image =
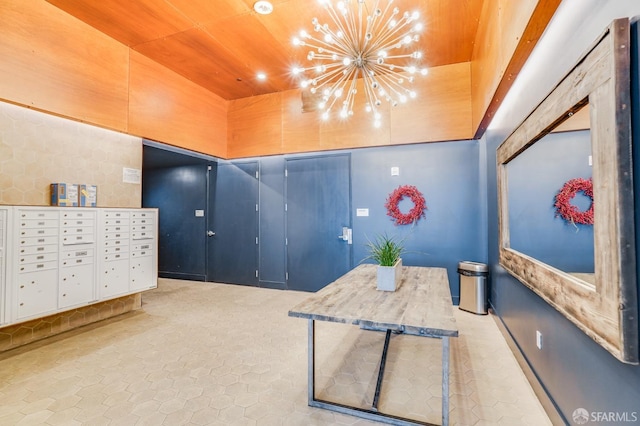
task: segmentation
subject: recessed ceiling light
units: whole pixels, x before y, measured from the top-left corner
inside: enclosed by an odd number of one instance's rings
[[[267,77],[265,73],[261,72],[257,74],[257,79],[261,81],[267,80],[266,79]]]
[[[273,6],[269,1],[261,0],[255,3],[253,7],[256,12],[263,15],[267,15],[273,12]]]

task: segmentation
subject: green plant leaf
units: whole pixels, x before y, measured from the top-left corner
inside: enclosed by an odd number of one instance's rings
[[[368,258],[372,259],[381,266],[393,266],[400,259],[401,255],[404,251],[404,247],[401,241],[397,241],[394,237],[389,237],[386,233],[377,236],[374,241],[368,240],[367,246],[369,253]]]

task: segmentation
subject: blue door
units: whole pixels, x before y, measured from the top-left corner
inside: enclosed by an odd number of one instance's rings
[[[211,181],[211,187],[216,189],[209,192],[209,212],[214,212],[209,218],[207,253],[207,281],[258,286],[258,187],[258,162],[247,162],[245,163],[218,163],[216,176]]]
[[[286,220],[287,264],[287,288],[292,290],[317,291],[352,269],[350,194],[350,155],[332,155],[330,156],[290,159],[286,160]]]
[[[158,273],[160,277],[205,281],[205,271],[206,225],[204,215],[206,206],[207,178],[207,163],[156,168],[145,168],[143,172],[142,207],[155,207],[159,209],[159,244]],[[152,148],[145,146],[145,153]],[[180,159],[178,161],[189,161]]]

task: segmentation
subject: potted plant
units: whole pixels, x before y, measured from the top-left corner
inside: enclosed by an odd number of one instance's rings
[[[378,290],[389,291],[395,291],[400,280],[401,276],[402,262],[401,255],[404,251],[404,246],[402,241],[398,241],[393,237],[389,237],[385,233],[376,237],[375,241],[369,241],[367,245],[369,253],[368,258],[372,259],[378,264],[377,275],[377,286]]]

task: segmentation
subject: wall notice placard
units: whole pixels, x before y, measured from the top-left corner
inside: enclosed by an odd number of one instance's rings
[[[126,183],[140,184],[141,182],[141,170],[139,169],[127,168],[123,168],[123,182]]]

